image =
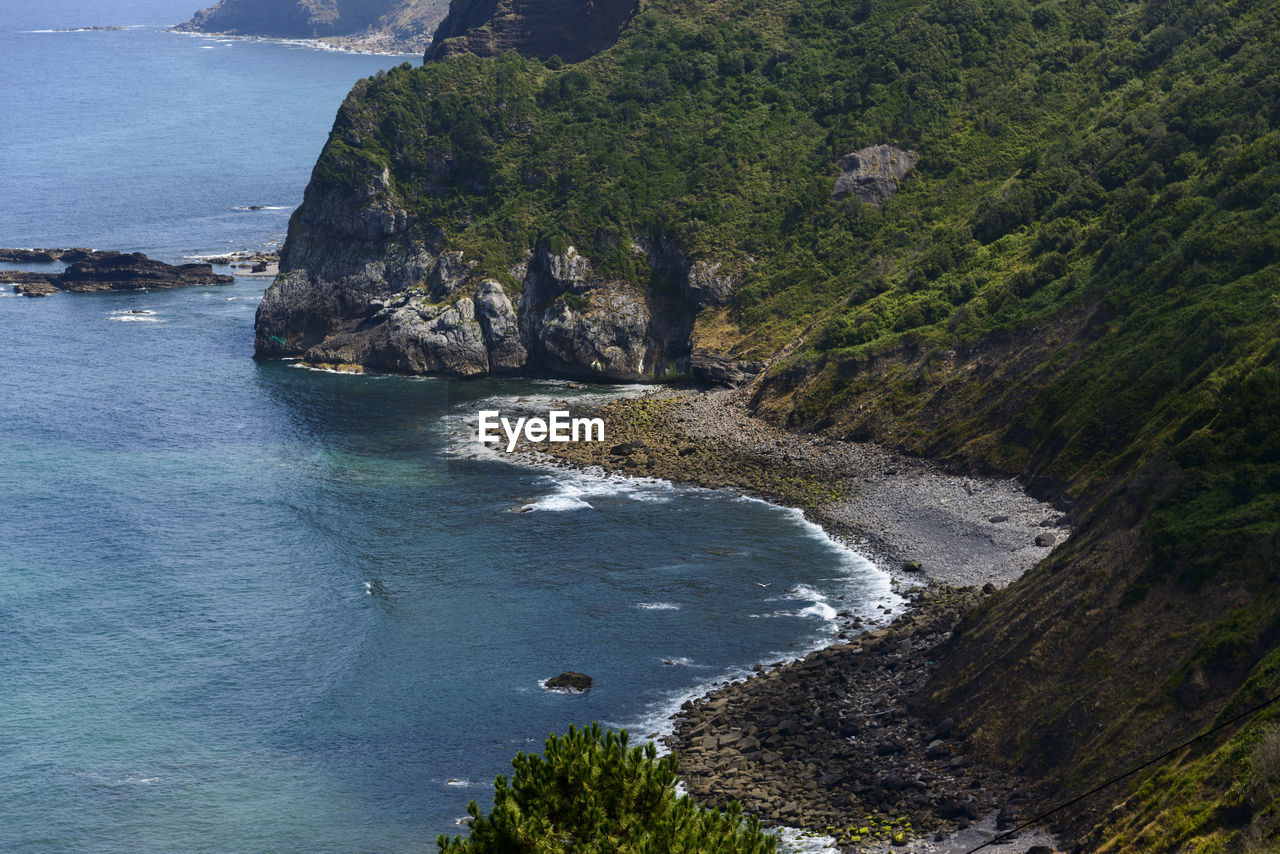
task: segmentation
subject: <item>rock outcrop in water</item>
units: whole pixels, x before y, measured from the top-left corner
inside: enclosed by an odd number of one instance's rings
[[[12,283],[15,292],[28,296],[42,296],[61,291],[83,292],[156,289],[233,283],[235,277],[213,273],[211,265],[202,263],[171,265],[151,259],[141,253],[126,254],[117,252],[80,249],[62,250],[54,249],[20,250],[0,249],[0,260],[21,263],[52,263],[58,261],[72,261],[65,270],[58,274],[20,271],[0,271],[0,281]]]
[[[418,50],[429,41],[431,33],[443,17],[448,5],[447,0],[222,0],[215,5],[198,12],[188,21],[174,28],[179,31],[215,33],[282,38],[322,38],[328,40],[355,36],[376,48]]]
[[[592,677],[576,671],[567,671],[545,681],[545,687],[550,690],[577,693],[581,693],[590,689],[593,683]]]
[[[452,4],[448,14],[440,25],[425,58],[428,62],[462,53],[470,53],[482,56],[498,56],[509,50],[515,50],[523,55],[546,59],[555,55],[568,62],[580,61],[613,44],[621,28],[635,13],[638,7],[637,0],[463,0]]]

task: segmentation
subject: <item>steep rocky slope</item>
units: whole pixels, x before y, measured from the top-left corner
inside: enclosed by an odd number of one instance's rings
[[[319,38],[358,37],[390,47],[410,49],[427,44],[434,29],[444,16],[448,0],[221,0],[216,5],[198,12],[188,21],[174,28],[183,31],[218,33],[286,38]]]
[[[1280,301],[1280,21],[1263,0],[1065,0],[1055,3],[881,2],[711,0],[699,5],[650,0],[620,30],[616,44],[571,66],[509,52],[490,60],[462,54],[360,83],[344,104],[290,231],[281,269],[258,314],[257,354],[466,375],[513,370],[638,380],[687,371],[751,385],[756,411],[797,428],[872,439],[968,470],[1018,476],[1038,495],[1059,502],[1078,524],[1070,544],[967,616],[947,646],[918,714],[956,718],[972,755],[1040,779],[1040,804],[1068,797],[1280,692]],[[1073,834],[1092,832],[1089,850],[1228,850],[1276,844],[1280,817],[1251,751],[1276,715],[1275,706],[1133,777],[1066,815]],[[452,12],[470,31],[477,5],[458,3]]]
[[[622,25],[634,15],[638,7],[638,0],[480,0],[476,2],[454,3],[438,30],[426,56],[427,61],[446,58],[459,53],[470,53],[481,56],[497,56],[509,50],[544,59],[556,56],[567,62],[580,61],[613,44]]]

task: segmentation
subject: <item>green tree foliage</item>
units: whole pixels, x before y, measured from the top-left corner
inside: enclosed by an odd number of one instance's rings
[[[551,735],[541,756],[521,753],[513,760],[514,774],[510,782],[500,775],[496,780],[494,806],[489,815],[482,815],[474,801],[469,807],[471,832],[467,839],[439,837],[439,849],[450,854],[514,854],[520,852],[551,854],[555,852],[641,854],[768,854],[775,850],[776,838],[764,833],[755,817],[745,818],[736,804],[726,812],[700,809],[686,796],[676,796],[677,771],[674,757],[657,758],[653,743],[629,749],[627,733],[604,732],[595,724],[581,731],[571,727],[567,735]]]

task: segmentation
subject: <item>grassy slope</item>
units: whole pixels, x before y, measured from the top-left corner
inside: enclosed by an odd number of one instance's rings
[[[360,188],[387,166],[397,204],[511,286],[506,269],[537,242],[572,243],[608,273],[665,288],[629,249],[632,237],[673,237],[686,251],[723,261],[744,279],[729,309],[699,318],[699,333],[732,353],[767,357],[804,335],[759,391],[759,407],[795,424],[872,437],[971,468],[1024,475],[1038,492],[1074,503],[1081,525],[1077,539],[973,620],[953,653],[936,700],[980,727],[974,740],[1012,766],[1044,777],[1049,792],[1077,791],[1126,763],[1280,687],[1277,561],[1280,551],[1280,34],[1275,6],[1263,1],[973,0],[714,0],[696,5],[650,0],[616,46],[582,65],[461,58],[419,69],[401,68],[359,86],[343,107],[311,188]],[[1213,851],[1254,820],[1241,763],[1257,725],[1163,768],[1164,784],[1143,783],[1127,814],[1079,816],[1077,826],[1103,820],[1112,847],[1171,851],[1191,837]],[[922,158],[898,195],[880,208],[830,199],[835,160],[848,150],[884,141],[916,149]],[[1201,791],[1207,806],[1197,812],[1167,800],[1170,790]]]

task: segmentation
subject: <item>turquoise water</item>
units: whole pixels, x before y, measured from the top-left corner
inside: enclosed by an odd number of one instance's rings
[[[433,851],[435,834],[454,831],[471,798],[483,802],[516,751],[539,748],[547,733],[596,720],[650,734],[685,695],[757,661],[797,654],[830,636],[835,607],[864,613],[893,600],[884,577],[791,512],[724,493],[516,467],[477,450],[466,422],[480,408],[599,392],[532,380],[473,382],[337,375],[251,360],[253,313],[265,283],[241,278],[233,286],[150,293],[0,298],[0,436],[0,852]],[[350,56],[278,44],[208,40],[167,34],[158,26],[187,17],[190,4],[138,3],[1,7],[0,190],[0,245],[87,245],[145,251],[160,258],[260,245],[282,234],[288,210],[250,215],[236,205],[297,203],[334,111],[354,79],[400,59]],[[587,695],[550,694],[539,681],[570,668],[597,678]],[[29,33],[22,30],[111,23],[147,25],[115,33]]]

